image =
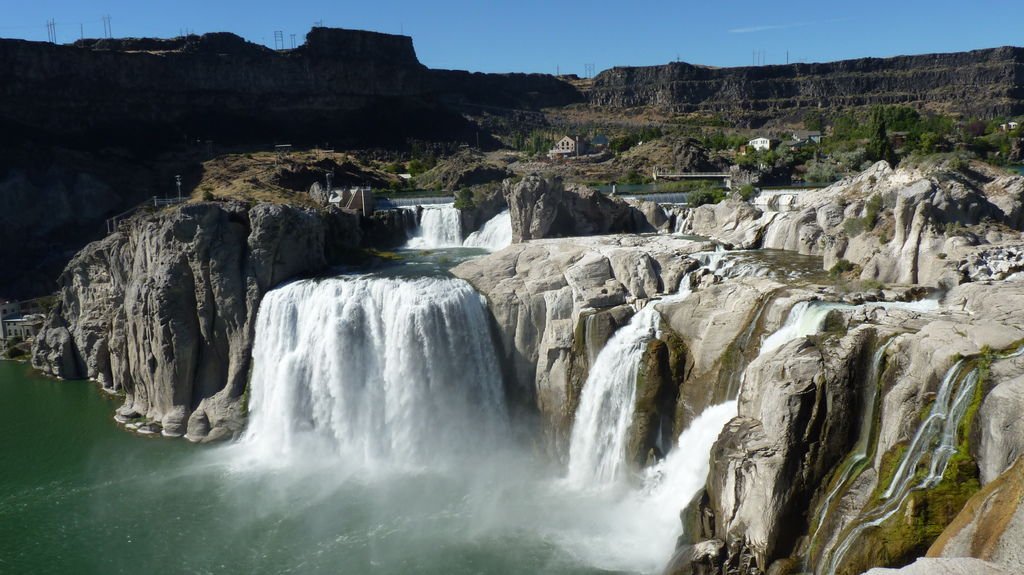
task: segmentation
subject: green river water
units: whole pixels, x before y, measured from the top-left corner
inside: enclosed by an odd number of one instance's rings
[[[26,364],[0,362],[0,573],[440,573],[599,573],[655,571],[664,559],[665,541],[653,541],[647,534],[667,529],[642,517],[633,501],[615,494],[565,494],[554,470],[539,468],[535,457],[511,451],[459,469],[401,470],[347,469],[337,462],[310,462],[300,468],[267,466],[248,461],[241,445],[197,446],[178,439],[139,436],[120,429],[111,418],[118,402],[87,381],[55,381],[36,375]]]

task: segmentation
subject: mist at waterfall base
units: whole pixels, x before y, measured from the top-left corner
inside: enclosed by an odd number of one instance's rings
[[[251,391],[249,429],[239,443],[216,450],[231,481],[259,486],[257,522],[293,522],[296,509],[303,518],[303,571],[399,573],[543,573],[658,572],[669,559],[681,529],[678,513],[707,476],[707,457],[675,464],[696,483],[684,497],[671,497],[677,491],[659,477],[648,476],[645,490],[624,482],[613,488],[578,489],[566,483],[564,468],[538,457],[532,445],[519,443],[516,423],[508,419],[503,387],[480,296],[464,282],[448,277],[400,278],[366,275],[294,282],[269,293],[260,307]],[[706,454],[724,422],[698,436],[706,446],[688,446]]]

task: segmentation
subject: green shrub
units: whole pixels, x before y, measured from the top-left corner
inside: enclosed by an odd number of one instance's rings
[[[883,199],[881,195],[875,193],[867,202],[865,208],[865,222],[868,230],[873,229],[878,221],[878,217],[883,206]]]
[[[844,259],[839,259],[832,267],[829,271],[829,276],[835,279],[841,276],[842,274],[853,271],[856,267],[854,264],[849,261]]]
[[[867,219],[858,217],[856,218],[851,218],[844,221],[843,226],[844,230],[849,237],[856,237],[868,229]]]
[[[705,188],[692,191],[687,194],[687,204],[692,207],[696,207],[709,204],[716,204],[725,199],[725,194],[723,190],[719,189],[712,189]]]
[[[738,193],[740,198],[745,201],[749,201],[755,196],[757,192],[753,185],[747,184],[739,187]]]
[[[464,188],[455,193],[454,207],[459,210],[470,210],[475,208],[475,204],[472,191],[468,188]]]

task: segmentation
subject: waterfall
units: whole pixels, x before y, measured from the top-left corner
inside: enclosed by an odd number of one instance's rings
[[[423,206],[419,224],[414,234],[408,241],[408,247],[416,249],[432,249],[462,246],[462,237],[460,212],[451,204],[432,206]]]
[[[568,478],[573,485],[580,487],[611,484],[618,479],[625,465],[625,451],[628,429],[631,424],[634,410],[637,372],[648,343],[655,335],[661,317],[654,305],[649,305],[633,316],[628,324],[617,330],[597,356],[584,385],[571,436]]]
[[[979,379],[979,366],[974,366],[965,373],[969,359],[960,359],[947,371],[939,387],[936,398],[924,420],[920,424],[910,444],[904,452],[895,473],[876,506],[862,511],[853,527],[842,532],[828,559],[825,573],[834,575],[848,552],[866,530],[881,525],[898,511],[912,492],[935,487],[941,482],[950,459],[955,454],[958,429],[973,396]],[[931,455],[926,474],[919,478],[918,469],[925,457]],[[1003,358],[1024,356],[1024,346],[1013,353],[999,356]]]
[[[829,312],[841,306],[837,304],[803,301],[798,303],[791,309],[783,326],[764,340],[761,345],[760,353],[763,354],[776,349],[795,339],[815,334],[819,331]]]
[[[512,239],[511,213],[506,209],[486,222],[481,229],[470,234],[462,244],[466,247],[484,248],[489,251],[497,251],[511,245]]]
[[[678,293],[649,304],[634,315],[628,324],[617,330],[597,355],[584,384],[571,435],[568,474],[568,482],[577,487],[607,486],[619,479],[625,469],[625,451],[628,432],[634,414],[637,373],[648,343],[657,336],[661,315],[657,308],[658,303],[684,300],[690,293],[688,288]]]
[[[485,450],[507,427],[502,381],[481,297],[464,281],[448,278],[403,279],[359,276],[294,282],[268,293],[262,302],[257,319],[250,401],[250,424],[243,441],[251,452],[267,462],[303,453],[361,463],[432,463],[447,456]]]

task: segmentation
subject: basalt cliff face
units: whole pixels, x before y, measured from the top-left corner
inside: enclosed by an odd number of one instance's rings
[[[333,210],[321,212],[270,204],[257,205],[204,203],[184,206],[156,214],[132,218],[120,231],[86,247],[70,262],[60,279],[60,299],[36,341],[32,361],[35,368],[61,378],[93,378],[111,393],[124,393],[125,401],[117,411],[120,420],[170,435],[186,435],[196,441],[229,437],[240,432],[245,416],[244,394],[249,375],[256,314],[264,292],[289,278],[318,272],[361,243],[359,217]]]
[[[93,145],[122,145],[128,142],[180,142],[184,139],[212,139],[222,143],[256,141],[326,142],[352,146],[403,144],[409,138],[437,141],[477,141],[476,128],[453,109],[452,104],[525,108],[565,105],[581,99],[576,89],[551,76],[520,74],[494,75],[428,69],[418,62],[409,37],[350,30],[313,28],[302,47],[277,52],[224,32],[173,39],[119,39],[83,40],[68,46],[13,40],[0,40],[0,123],[8,134]]]
[[[643,67],[617,67],[598,74],[587,93],[589,104],[612,108],[652,107],[678,113],[700,113],[758,125],[772,119],[797,117],[807,110],[838,110],[884,104],[901,104],[982,117],[1024,114],[1024,48],[1003,47],[969,52],[881,58],[867,58],[826,63],[774,65],[756,67],[716,68],[680,63]]]

